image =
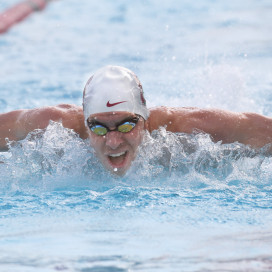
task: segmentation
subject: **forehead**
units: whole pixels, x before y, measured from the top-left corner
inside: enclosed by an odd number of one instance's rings
[[[124,119],[132,117],[135,117],[135,114],[128,112],[104,112],[106,113],[101,113],[93,114],[88,118],[90,122],[91,121],[95,121],[106,122],[116,122],[121,121]]]

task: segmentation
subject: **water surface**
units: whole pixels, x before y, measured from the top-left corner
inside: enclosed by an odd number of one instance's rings
[[[82,141],[74,132],[63,128],[61,124],[53,123],[44,131],[35,131],[20,143],[10,143],[10,152],[0,154],[0,189],[0,263],[2,271],[233,271],[270,271],[272,267],[271,203],[272,183],[272,161],[265,148],[257,151],[237,143],[229,144],[213,143],[209,136],[204,134],[171,134],[163,129],[145,137],[138,156],[126,176],[120,179],[105,172],[86,141]],[[221,108],[236,111],[251,111],[271,116],[272,61],[271,18],[272,6],[270,1],[203,1],[199,4],[188,1],[138,1],[131,3],[121,0],[113,2],[105,0],[98,2],[68,0],[52,2],[44,12],[35,14],[0,37],[0,111],[5,112],[21,108],[31,108],[62,103],[81,104],[83,86],[88,76],[98,68],[107,64],[122,65],[132,69],[141,79],[149,107],[160,105],[177,106],[194,106],[206,108]],[[0,11],[18,1],[1,2]]]

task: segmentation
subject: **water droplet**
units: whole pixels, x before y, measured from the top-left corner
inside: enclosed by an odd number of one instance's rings
[[[114,168],[115,173],[117,170],[117,168]]]

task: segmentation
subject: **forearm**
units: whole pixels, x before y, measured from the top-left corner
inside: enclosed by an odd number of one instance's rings
[[[42,129],[48,126],[49,120],[57,120],[61,119],[58,111],[53,108],[47,107],[48,108],[35,109],[23,110],[19,110],[6,113],[0,115],[0,151],[6,151],[8,148],[7,141],[18,141],[24,139],[28,134],[30,132],[36,129]]]
[[[241,142],[254,148],[259,148],[263,147],[267,145],[271,145],[269,149],[272,154],[272,118],[266,117],[258,114],[252,113],[244,113],[245,120],[242,126],[241,125],[241,130],[240,134],[242,135],[242,139]]]
[[[160,108],[158,113],[162,112],[162,118],[157,118],[157,121],[163,120],[163,124],[167,126],[167,130],[174,132],[180,132],[191,133],[195,131],[201,131],[211,135],[213,140],[216,142],[220,141],[223,143],[228,143],[239,142],[243,144],[251,146],[253,148],[261,148],[268,144],[272,144],[272,118],[267,117],[254,113],[237,113],[223,110],[213,109],[182,108],[181,108]],[[272,154],[272,148],[270,148],[271,152]],[[155,115],[153,118],[156,119]]]
[[[19,121],[19,119],[24,110],[16,110],[18,111],[14,111],[7,113],[0,114],[0,151],[4,151],[8,150],[7,141],[15,141],[23,139],[27,134],[24,129],[21,125]]]
[[[0,152],[5,151],[9,150],[8,149],[7,144],[6,146],[6,142],[4,138],[2,138],[4,139],[0,138]]]
[[[261,148],[267,145],[272,143],[272,118],[261,115],[254,113],[236,113],[225,111],[215,111],[210,114],[208,113],[206,117],[206,121],[202,130],[212,135],[213,139],[216,141],[222,141],[222,143],[229,143],[238,142],[249,146],[253,148]],[[270,148],[270,149],[272,153],[272,148]]]

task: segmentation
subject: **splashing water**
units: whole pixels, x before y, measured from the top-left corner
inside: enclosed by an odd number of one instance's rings
[[[199,243],[205,246],[213,244],[214,263],[219,267],[232,263],[232,267],[239,266],[239,258],[248,258],[252,255],[252,260],[248,259],[248,267],[252,267],[256,254],[264,257],[269,247],[266,228],[261,234],[256,226],[265,226],[269,228],[271,220],[271,158],[267,156],[265,149],[257,151],[237,143],[229,144],[213,143],[209,135],[198,133],[189,135],[181,133],[175,134],[168,132],[163,128],[150,134],[146,134],[138,155],[127,174],[120,179],[105,171],[96,157],[92,148],[72,131],[63,127],[60,123],[51,122],[45,130],[37,130],[29,134],[26,139],[16,143],[10,143],[10,152],[6,155],[1,155],[1,204],[0,208],[3,225],[13,228],[12,235],[17,235],[18,241],[24,245],[27,239],[31,246],[25,252],[31,259],[26,256],[22,258],[9,247],[0,258],[2,264],[16,263],[34,268],[38,265],[46,266],[46,258],[50,258],[50,264],[56,267],[69,267],[81,263],[84,267],[101,263],[113,263],[113,267],[136,267],[130,263],[136,260],[104,256],[105,247],[112,253],[117,250],[122,257],[126,253],[118,247],[117,239],[122,239],[122,233],[129,238],[126,247],[135,247],[131,254],[135,254],[142,260],[144,269],[153,263],[152,256],[164,256],[166,263],[160,259],[160,267],[169,267],[169,260],[173,265],[182,263],[187,267],[192,267],[192,256],[207,267],[211,266],[211,261],[206,259]],[[74,260],[66,255],[65,243],[71,244],[71,234],[86,238],[75,240],[81,249]],[[34,253],[35,241],[33,234],[36,228],[40,237],[46,237],[43,248]],[[54,262],[51,253],[53,244],[57,244],[60,252],[57,256],[63,260],[64,266],[58,261]],[[89,246],[91,240],[98,255],[91,260],[86,256]],[[226,258],[218,248],[218,244],[224,243],[231,253]],[[149,232],[153,237],[145,247],[143,256],[139,252]],[[173,248],[178,248],[189,255],[187,259],[180,259]],[[255,237],[260,240],[266,239],[267,247],[262,241],[261,246],[248,237]],[[9,232],[7,228],[2,246],[9,244]],[[255,251],[251,255],[244,249],[255,243]],[[165,247],[154,250],[159,236]],[[258,266],[269,263],[269,259],[259,259]],[[240,246],[233,242],[240,231]],[[246,227],[252,236],[244,236],[243,231]],[[49,231],[45,228],[46,224],[54,228]],[[17,225],[24,230],[21,235]],[[190,237],[190,246],[186,243]],[[165,256],[165,250],[171,255]],[[33,233],[25,236],[25,232]],[[103,241],[101,247],[100,234]],[[164,239],[165,232],[169,233]],[[32,223],[28,225],[30,218]]]
[[[192,188],[219,187],[226,188],[233,185],[240,187],[245,186],[245,183],[262,188],[270,185],[271,165],[271,160],[266,147],[260,150],[254,150],[237,142],[230,144],[214,143],[209,135],[201,133],[186,134],[169,132],[164,128],[146,134],[143,142],[139,148],[137,157],[126,175],[122,178],[116,177],[105,170],[96,157],[94,151],[89,145],[88,140],[84,141],[75,133],[71,130],[64,128],[61,123],[51,122],[45,130],[36,130],[28,135],[26,139],[15,143],[10,142],[10,154],[0,157],[3,163],[0,165],[2,174],[1,179],[1,187],[10,186],[14,189],[20,189],[33,187],[48,189],[55,189],[59,186],[65,188],[65,186],[74,187],[86,186],[92,189],[107,181],[109,186],[120,184],[147,186],[172,186],[176,188],[187,187]]]

